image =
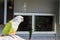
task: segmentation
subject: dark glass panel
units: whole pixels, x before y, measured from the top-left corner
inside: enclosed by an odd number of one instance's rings
[[[54,30],[53,27],[54,27],[53,24],[53,16],[35,16],[35,31],[53,31]]]
[[[4,24],[4,0],[0,0],[0,24]]]

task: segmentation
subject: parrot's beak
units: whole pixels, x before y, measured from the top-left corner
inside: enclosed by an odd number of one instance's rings
[[[24,19],[24,18],[22,17],[21,19],[23,23]]]

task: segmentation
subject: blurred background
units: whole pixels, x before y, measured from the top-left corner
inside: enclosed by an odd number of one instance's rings
[[[24,18],[24,22],[22,22],[19,26],[18,30],[17,30],[16,34],[25,39],[28,40],[29,36],[29,31],[31,28],[33,32],[32,37],[32,39],[30,40],[59,40],[60,36],[60,0],[0,0],[0,35],[2,30],[3,29],[5,24],[10,20],[19,15],[22,15]]]

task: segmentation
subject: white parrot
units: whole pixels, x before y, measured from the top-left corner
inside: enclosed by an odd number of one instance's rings
[[[18,16],[14,18],[7,23],[4,28],[2,32],[2,35],[15,35],[16,32],[20,23],[24,21],[22,20],[24,20],[22,16]]]

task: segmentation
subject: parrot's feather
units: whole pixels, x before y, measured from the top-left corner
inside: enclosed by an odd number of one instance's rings
[[[2,35],[7,35],[10,31],[12,27],[12,23],[10,22],[8,22],[5,26],[5,27],[2,32]]]

